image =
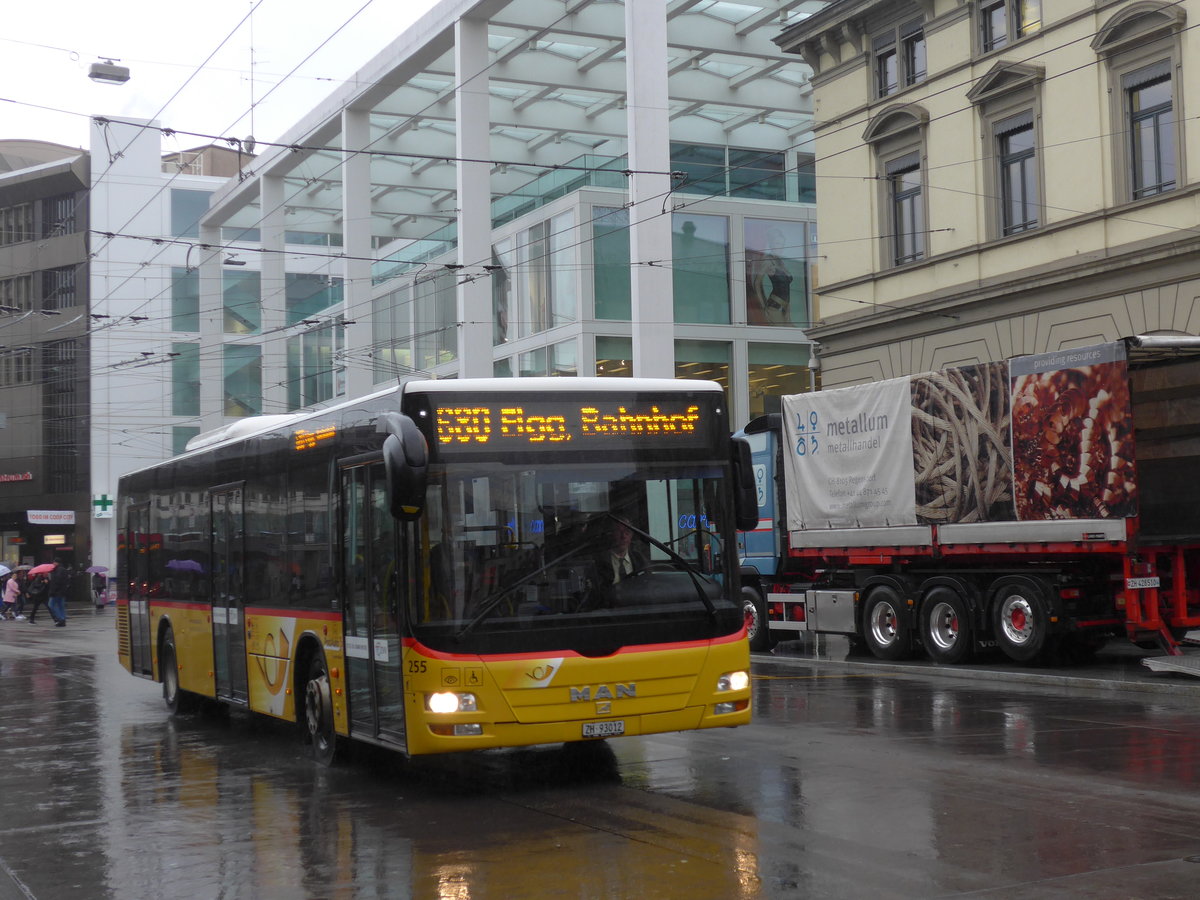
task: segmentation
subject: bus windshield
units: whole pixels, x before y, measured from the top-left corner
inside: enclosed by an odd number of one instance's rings
[[[734,632],[740,627],[740,609],[725,596],[735,559],[724,551],[732,516],[722,505],[720,482],[727,474],[721,464],[545,463],[536,464],[432,467],[423,522],[424,586],[415,593],[411,619],[417,640],[447,652],[535,652],[556,647],[590,656],[607,655],[622,647],[666,641],[703,640]]]

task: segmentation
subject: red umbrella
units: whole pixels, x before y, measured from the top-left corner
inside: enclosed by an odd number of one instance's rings
[[[57,563],[47,563],[36,566],[29,570],[29,574],[32,575],[45,574],[50,572],[56,567]]]

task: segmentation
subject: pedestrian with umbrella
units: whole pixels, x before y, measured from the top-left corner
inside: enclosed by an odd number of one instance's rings
[[[54,615],[48,604],[48,578],[47,573],[53,569],[53,564],[44,564],[28,569],[25,592],[26,596],[33,604],[28,617],[29,624],[34,624],[38,610],[45,603],[53,618]]]
[[[91,587],[94,605],[96,612],[103,612],[105,605],[105,600],[106,582],[103,574],[109,570],[104,566],[93,565],[84,570],[91,575]]]
[[[66,607],[66,601],[71,579],[71,574],[67,567],[59,562],[54,562],[49,572],[47,588],[49,596],[47,607],[55,621],[56,627],[65,627],[67,618]],[[37,571],[36,566],[33,572]]]
[[[11,620],[16,618],[15,614],[16,592],[9,593],[8,583],[14,580],[11,570],[6,566],[0,563],[0,583],[3,587],[0,591],[0,600],[2,604],[0,608],[0,618]]]

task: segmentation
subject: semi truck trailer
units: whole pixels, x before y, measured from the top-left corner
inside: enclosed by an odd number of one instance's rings
[[[983,648],[997,648],[1017,663],[1086,657],[1115,636],[1177,655],[1185,633],[1200,626],[1200,337],[1138,336],[1111,343],[965,366],[782,398],[781,411],[753,419],[740,434],[750,442],[759,513],[758,527],[739,533],[743,601],[754,651],[806,633],[843,634],[881,659],[895,660],[922,653],[941,663],[961,663]]]

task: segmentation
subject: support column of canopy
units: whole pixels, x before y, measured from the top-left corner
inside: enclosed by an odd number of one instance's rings
[[[369,153],[353,151],[366,149],[370,142],[369,112],[365,110],[347,109],[342,112],[343,147],[345,151],[342,166],[343,190],[343,249],[346,255],[344,262],[344,313],[347,324],[344,329],[344,360],[353,360],[346,368],[346,396],[355,397],[369,393],[373,385],[373,368],[369,354],[372,347],[370,320],[371,288],[371,157]],[[343,361],[334,359],[335,367]]]
[[[672,251],[668,81],[667,62],[668,56],[666,0],[639,0],[625,3],[627,106],[630,178],[629,187],[630,258],[631,262],[633,374],[638,377],[675,377],[673,285],[671,263]]]
[[[484,265],[490,262],[491,221],[490,152],[490,96],[486,68],[489,62],[487,20],[462,18],[455,25],[457,195],[458,199],[458,262],[461,266],[456,293],[458,332],[457,350],[461,377],[489,377],[493,376],[491,278],[481,276]]]

